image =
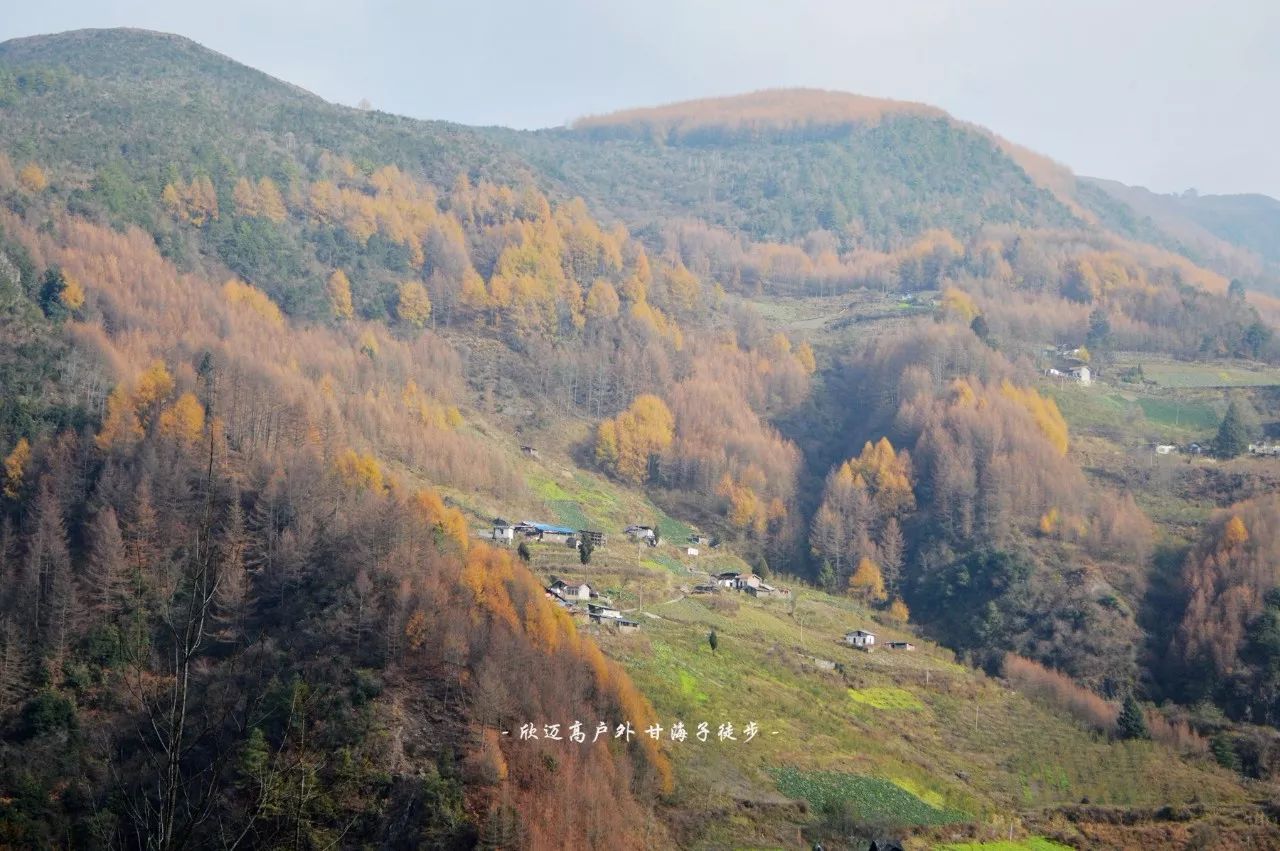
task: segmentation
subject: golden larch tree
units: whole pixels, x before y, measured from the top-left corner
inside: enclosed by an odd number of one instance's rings
[[[630,407],[612,420],[602,424],[597,435],[597,458],[622,479],[639,483],[647,477],[651,460],[669,447],[674,439],[674,417],[664,401],[653,394],[643,394],[635,399]]]
[[[257,205],[261,216],[277,224],[284,222],[288,214],[287,208],[283,196],[275,183],[270,177],[261,177],[257,185]]]
[[[886,593],[883,578],[879,567],[869,558],[863,556],[848,582],[848,590],[850,595],[861,598],[866,602],[875,603],[883,602],[886,598]]]
[[[339,477],[350,488],[381,492],[384,488],[384,476],[381,466],[374,455],[367,453],[359,453],[352,449],[348,449],[337,458],[336,466]]]
[[[86,296],[83,288],[78,279],[69,274],[64,274],[63,288],[58,298],[66,308],[73,313],[81,309],[84,305]]]
[[[899,623],[907,623],[909,619],[910,613],[909,609],[905,602],[900,598],[895,598],[889,608],[889,616]]]
[[[237,215],[249,217],[256,217],[261,215],[261,210],[258,198],[258,194],[253,184],[246,177],[241,177],[237,182],[233,190],[233,199],[236,205]]]
[[[354,312],[350,282],[343,270],[337,268],[328,279],[328,293],[332,315],[338,320],[349,320],[353,318]]]
[[[816,360],[813,349],[808,341],[802,341],[795,351],[795,355],[796,359],[807,374],[811,375],[816,372],[817,367]]]
[[[970,323],[979,311],[972,297],[967,293],[954,286],[949,286],[944,289],[939,307],[939,312],[942,318],[956,319],[965,323]]]
[[[161,412],[158,423],[160,432],[187,446],[195,444],[201,437],[204,431],[205,419],[205,410],[194,394],[189,392],[181,395],[176,401]]]
[[[22,487],[25,469],[31,457],[31,448],[28,440],[24,437],[19,439],[14,448],[4,459],[4,483],[3,492],[6,497],[13,499],[19,495]]]
[[[29,193],[42,193],[48,186],[48,180],[43,170],[35,162],[28,162],[20,171],[18,175],[19,184]]]
[[[407,281],[400,284],[398,292],[397,315],[400,320],[416,328],[423,328],[430,318],[432,309],[431,302],[425,287],[421,283],[414,281]]]

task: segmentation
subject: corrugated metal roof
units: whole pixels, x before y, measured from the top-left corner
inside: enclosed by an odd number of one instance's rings
[[[576,534],[576,530],[570,528],[541,523],[532,523],[531,525],[540,532],[546,533],[570,535]]]

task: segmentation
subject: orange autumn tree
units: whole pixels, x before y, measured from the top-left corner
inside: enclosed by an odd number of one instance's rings
[[[223,295],[227,302],[231,304],[241,306],[263,318],[272,325],[279,326],[283,325],[283,315],[278,307],[266,293],[248,284],[236,279],[230,279],[223,285]]]
[[[610,322],[618,317],[620,309],[620,299],[614,287],[606,279],[597,279],[592,285],[585,302],[586,317],[589,320],[601,323]]]
[[[726,517],[733,526],[751,531],[757,535],[762,535],[767,527],[768,517],[768,506],[760,497],[755,488],[745,481],[737,481],[727,472],[722,476],[715,493],[727,502]],[[758,475],[751,478],[758,479]]]
[[[193,393],[188,392],[183,394],[170,406],[161,411],[158,422],[160,433],[172,438],[185,445],[192,445],[200,438],[204,431],[205,421],[205,412],[204,408]]]
[[[84,306],[86,297],[84,289],[77,278],[68,274],[64,274],[63,288],[59,295],[59,299],[68,310],[74,312],[79,310]]]
[[[417,491],[412,500],[412,505],[417,515],[428,527],[438,531],[441,540],[446,541],[459,550],[465,551],[469,541],[469,532],[466,519],[458,509],[446,506],[439,494],[433,490],[424,490]]]
[[[879,567],[867,557],[863,557],[859,562],[857,567],[848,580],[847,586],[849,595],[862,599],[865,603],[883,603],[887,598],[884,581]]]
[[[219,216],[217,193],[209,177],[202,176],[193,179],[188,183],[179,182],[166,185],[162,193],[162,201],[167,210],[178,219],[200,228]]]
[[[327,287],[331,312],[335,319],[344,320],[352,319],[354,315],[350,281],[343,270],[337,268],[328,279]]]
[[[904,624],[908,622],[910,615],[910,610],[904,601],[900,598],[895,598],[889,608],[889,616],[896,621]]]
[[[900,535],[897,518],[915,508],[910,455],[906,452],[897,452],[886,437],[874,442],[866,441],[860,455],[843,463],[828,475],[822,501],[811,525],[810,543],[813,554],[831,567],[838,580],[868,557],[885,558],[891,584],[896,586],[901,550]]]
[[[416,415],[423,425],[439,429],[454,429],[463,424],[462,415],[456,406],[442,404],[420,389],[416,382],[411,379],[402,393],[402,400],[405,406]]]
[[[1001,383],[1001,394],[1017,403],[1029,413],[1036,425],[1059,453],[1065,455],[1068,448],[1068,425],[1053,399],[1042,396],[1033,388],[1021,388],[1006,380]]]
[[[944,291],[939,305],[938,312],[940,318],[949,319],[955,319],[968,324],[978,314],[978,309],[973,299],[969,294],[954,286],[947,286]]]
[[[48,187],[48,180],[43,170],[35,162],[28,162],[20,171],[18,175],[19,184],[28,192],[33,194],[42,192]]]
[[[421,283],[414,281],[401,282],[398,291],[397,315],[402,321],[415,328],[422,328],[431,317],[432,305],[426,289]]]
[[[646,480],[653,460],[670,446],[674,438],[675,424],[673,415],[663,400],[653,394],[643,394],[635,399],[629,408],[615,418],[603,420],[598,429],[596,444],[596,459],[606,469],[625,480],[638,483]]]
[[[795,351],[795,356],[807,375],[811,375],[816,372],[817,366],[815,355],[813,349],[808,341],[802,341]]]
[[[347,449],[337,458],[336,469],[342,481],[349,487],[379,492],[384,489],[384,477],[382,468],[376,457],[370,453],[359,453],[352,449]]]
[[[174,390],[175,383],[163,361],[157,360],[132,381],[121,381],[108,396],[105,415],[99,432],[95,439],[98,447],[105,450],[115,446],[128,446],[145,435],[159,414],[161,405]]]
[[[3,492],[5,496],[11,499],[17,498],[22,488],[25,469],[31,457],[31,446],[25,437],[19,439],[13,449],[4,459],[4,481]]]
[[[861,477],[866,484],[873,499],[884,515],[895,515],[915,508],[915,500],[912,488],[912,474],[910,458],[906,452],[898,453],[886,437],[882,437],[874,443],[867,441],[857,459],[848,462],[853,474]]]
[[[242,216],[255,217],[260,215],[261,210],[255,186],[247,178],[241,177],[237,182],[233,190],[233,199],[236,205],[236,213]]]
[[[265,218],[277,224],[283,223],[289,214],[283,197],[274,181],[267,177],[260,178],[256,184],[247,178],[241,177],[237,182],[233,190],[233,199],[236,205],[237,214],[243,216]]]
[[[1248,625],[1263,609],[1267,594],[1280,583],[1280,497],[1270,495],[1238,503],[1209,523],[1200,540],[1185,559],[1181,580],[1187,603],[1170,649],[1192,678],[1228,675],[1239,666],[1239,656],[1245,645]]]

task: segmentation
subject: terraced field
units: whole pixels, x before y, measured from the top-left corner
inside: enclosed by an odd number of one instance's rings
[[[894,783],[876,778],[837,772],[801,772],[791,768],[782,768],[773,772],[780,792],[790,797],[803,799],[820,812],[837,808],[847,808],[859,819],[870,824],[915,825],[932,825],[967,820],[966,814],[958,811],[933,807]]]

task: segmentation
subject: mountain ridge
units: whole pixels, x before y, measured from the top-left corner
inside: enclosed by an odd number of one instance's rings
[[[255,120],[259,130],[275,133],[302,116],[343,115],[368,128],[357,136],[335,137],[332,142],[385,160],[394,151],[407,164],[424,169],[438,185],[449,183],[447,171],[474,171],[477,162],[514,174],[528,169],[553,192],[584,195],[599,213],[626,218],[632,226],[643,226],[654,218],[637,210],[628,193],[607,189],[603,163],[590,162],[594,152],[574,145],[574,138],[592,138],[606,143],[661,138],[680,144],[693,140],[714,144],[717,131],[752,138],[780,133],[799,142],[814,134],[849,145],[848,130],[871,144],[858,149],[870,171],[878,171],[879,144],[959,144],[967,133],[987,140],[1051,200],[1046,207],[1024,191],[1019,211],[988,209],[982,221],[1037,221],[1051,225],[1113,228],[1116,218],[1098,207],[1100,184],[1072,173],[1069,168],[981,126],[962,121],[933,105],[823,89],[781,88],[632,108],[577,118],[565,126],[526,131],[496,126],[480,127],[433,119],[364,111],[330,101],[291,82],[274,77],[182,35],[135,28],[103,28],[21,37],[0,43],[0,66],[63,66],[85,76],[139,80],[187,103],[199,91],[223,101],[215,81],[228,73],[268,98]],[[850,204],[866,212],[871,195],[861,199],[845,191],[816,201],[831,213],[789,226],[722,211],[709,217],[716,224],[746,223],[758,235],[797,239],[809,228],[842,224]],[[944,142],[926,133],[919,143],[882,133],[881,124],[896,119],[942,121],[952,128],[953,142]],[[1130,228],[1126,235],[1192,253],[1193,260],[1220,254],[1199,252],[1161,227],[1146,230]],[[163,82],[171,62],[192,63],[211,79],[174,89]],[[652,180],[626,187],[669,215],[690,200],[688,193],[662,198],[653,195]],[[795,180],[783,180],[789,191],[811,192],[826,181],[798,164]],[[822,168],[856,178],[856,171],[825,153]],[[435,153],[430,157],[407,146],[413,137]],[[220,107],[223,112],[248,106],[231,102]],[[946,179],[942,173],[928,179],[938,184]],[[121,50],[129,54],[130,62],[120,62]],[[462,152],[488,149],[478,157]],[[1225,261],[1219,267],[1229,274],[1232,265]],[[1006,179],[1004,192],[1017,191]],[[684,182],[699,180],[693,171]]]
[[[212,60],[230,65],[257,78],[262,78],[312,99],[322,101],[331,106],[340,106],[297,84],[272,75],[178,33],[131,27],[86,28],[51,34],[39,34],[14,38],[0,42],[0,59],[29,61],[52,47],[54,56],[66,62],[66,54],[72,51],[78,43],[92,43],[104,40],[124,43],[115,45],[126,48],[132,45],[153,45],[161,43],[178,48],[187,55],[204,60]],[[84,65],[85,56],[81,53],[71,62],[72,66],[120,68],[114,64],[104,66],[93,63],[89,66]],[[134,71],[138,66],[126,66],[125,70]]]

